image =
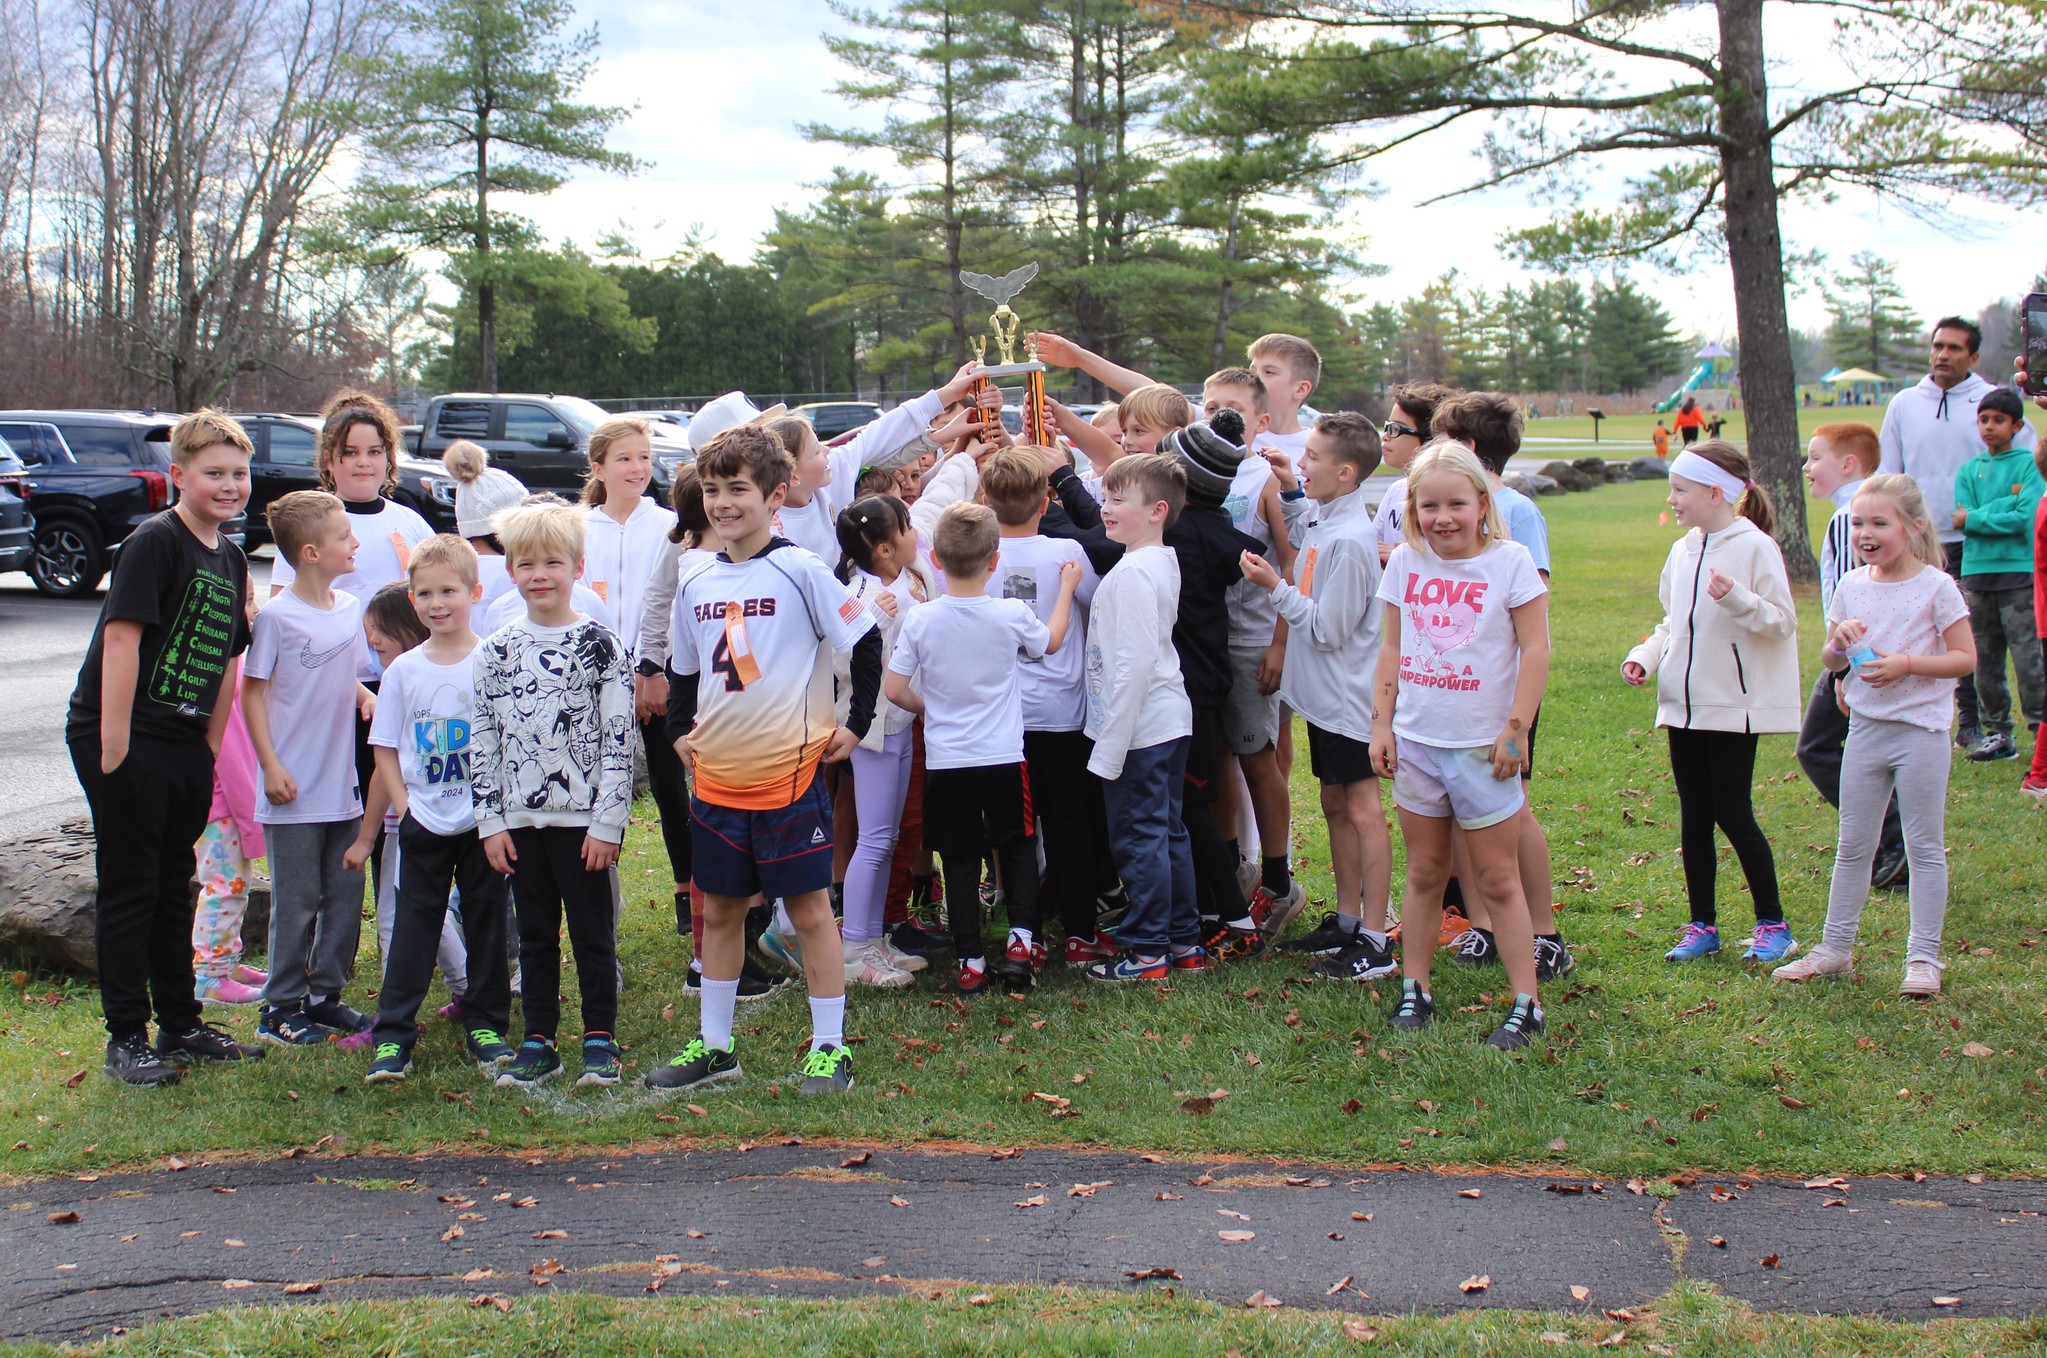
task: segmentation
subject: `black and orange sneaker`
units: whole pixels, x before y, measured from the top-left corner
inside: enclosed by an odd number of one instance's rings
[[[1259,956],[1267,945],[1265,935],[1258,929],[1245,930],[1221,922],[1202,941],[1208,960],[1215,965]]]
[[[1208,969],[1208,964],[1206,950],[1199,945],[1185,952],[1174,952],[1170,957],[1170,969],[1176,972],[1200,972]]]

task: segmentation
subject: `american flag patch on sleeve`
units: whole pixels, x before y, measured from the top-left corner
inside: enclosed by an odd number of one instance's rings
[[[838,609],[838,613],[843,622],[850,624],[858,618],[865,610],[865,604],[860,600],[849,596]]]

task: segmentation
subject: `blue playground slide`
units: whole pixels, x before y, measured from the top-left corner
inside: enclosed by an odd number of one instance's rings
[[[1685,396],[1699,387],[1713,374],[1714,366],[1711,361],[1700,361],[1689,377],[1670,397],[1654,406],[1655,413],[1666,413],[1675,409]]]

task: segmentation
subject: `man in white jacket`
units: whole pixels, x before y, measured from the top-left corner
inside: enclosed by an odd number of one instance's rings
[[[1977,403],[1994,387],[1973,371],[1979,355],[1981,336],[1979,327],[1961,317],[1939,319],[1932,330],[1929,376],[1891,398],[1880,429],[1880,472],[1908,474],[1918,483],[1947,556],[1947,570],[1960,581],[1962,532],[1952,527],[1955,477],[1961,466],[1984,449],[1976,427]],[[1957,685],[1958,745],[1971,750],[1982,740],[1973,685]],[[2031,449],[2038,443],[2032,427],[2023,424],[2013,446]]]

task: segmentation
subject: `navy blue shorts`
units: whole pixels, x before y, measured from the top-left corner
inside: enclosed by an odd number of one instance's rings
[[[691,796],[693,883],[706,894],[743,899],[758,893],[770,901],[830,889],[833,845],[833,815],[823,776],[818,776],[792,805],[770,810],[750,810],[713,805]]]

